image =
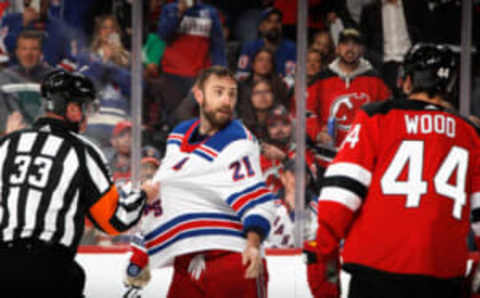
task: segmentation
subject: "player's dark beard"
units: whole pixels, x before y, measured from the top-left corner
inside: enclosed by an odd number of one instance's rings
[[[279,41],[280,40],[282,35],[280,30],[276,29],[273,29],[266,32],[265,31],[264,37],[270,42],[275,43]]]
[[[222,129],[231,121],[231,111],[228,110],[229,114],[230,112],[230,117],[227,118],[227,120],[223,120],[219,119],[216,116],[216,112],[217,114],[218,110],[211,110],[205,109],[205,104],[203,104],[203,113],[211,125],[213,129],[221,130]],[[227,111],[227,108],[223,108],[219,110],[223,110]]]

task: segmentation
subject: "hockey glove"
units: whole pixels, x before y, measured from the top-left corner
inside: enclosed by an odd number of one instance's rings
[[[127,272],[124,283],[127,287],[130,286],[138,288],[142,288],[147,285],[151,278],[150,269],[149,271],[149,266],[147,265],[143,268],[139,267],[138,265],[134,263],[130,263],[127,268]]]
[[[327,258],[318,254],[315,241],[305,241],[303,251],[307,265],[307,280],[311,291],[314,298],[340,298],[339,270],[340,266],[338,255]]]
[[[131,246],[132,254],[129,259],[129,262],[126,268],[126,274],[124,282],[127,286],[131,286],[138,287],[142,288],[147,285],[151,278],[149,267],[149,260],[147,252],[145,250],[134,245]]]

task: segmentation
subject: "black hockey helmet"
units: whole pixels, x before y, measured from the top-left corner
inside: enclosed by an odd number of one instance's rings
[[[457,62],[454,53],[447,46],[428,43],[417,43],[408,52],[405,57],[403,65],[403,77],[410,75],[412,80],[413,92],[418,91],[424,91],[432,95],[439,93],[449,97],[455,90],[457,78]]]
[[[75,102],[79,104],[85,113],[95,111],[97,108],[95,87],[90,79],[83,75],[78,73],[72,73],[62,70],[54,70],[45,76],[41,84],[41,95],[46,101],[45,110],[56,114],[64,116],[69,102]]]

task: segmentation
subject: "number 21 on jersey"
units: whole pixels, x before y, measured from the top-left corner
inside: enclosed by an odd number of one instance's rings
[[[399,147],[392,161],[381,179],[381,188],[384,195],[406,195],[406,208],[414,208],[420,206],[421,196],[427,193],[428,185],[428,181],[423,180],[424,158],[424,141],[403,141]],[[437,170],[432,181],[434,186],[435,192],[454,201],[452,213],[453,217],[460,220],[462,212],[462,208],[466,203],[466,179],[469,155],[468,151],[458,146],[453,146],[448,153]],[[407,181],[399,181],[399,177],[404,169],[408,164]],[[449,181],[456,171],[455,183],[450,185]]]
[[[243,179],[246,177],[251,177],[255,175],[255,172],[252,167],[248,156],[244,156],[242,159],[231,163],[229,167],[229,169],[233,170],[233,174],[232,179],[234,181],[238,181]]]

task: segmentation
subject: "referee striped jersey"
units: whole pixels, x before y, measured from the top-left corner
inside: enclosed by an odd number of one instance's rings
[[[14,241],[20,238],[28,238],[39,239],[46,242],[63,245],[75,252],[84,229],[84,216],[87,215],[98,228],[111,235],[127,230],[139,220],[144,206],[145,194],[142,190],[125,194],[118,191],[112,181],[103,153],[92,143],[85,138],[73,132],[64,121],[48,118],[42,118],[35,123],[32,129],[19,131],[6,136],[0,141],[0,242]]]

